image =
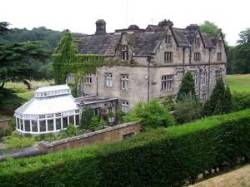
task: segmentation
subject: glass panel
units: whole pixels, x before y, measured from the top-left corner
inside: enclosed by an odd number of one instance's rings
[[[34,132],[38,132],[37,120],[36,122],[36,120],[32,120],[31,122],[32,126],[32,131]]]
[[[52,125],[54,125],[53,121],[54,121],[52,118],[51,120],[47,120],[48,126],[48,131],[53,131],[54,130],[54,126]]]
[[[67,128],[68,124],[68,122],[67,117],[63,117],[63,128]]]
[[[45,132],[46,130],[46,125],[45,120],[40,120],[40,132]]]
[[[74,116],[69,116],[69,124],[74,125]]]
[[[76,124],[77,125],[79,125],[79,115],[77,115],[75,116]]]
[[[25,120],[24,123],[25,127],[25,131],[30,131],[30,121],[29,120]]]
[[[20,119],[19,123],[20,123],[21,130],[23,130],[23,120]]]
[[[19,120],[17,117],[16,120],[17,118],[16,123],[17,129],[20,129]]]
[[[62,129],[61,128],[61,118],[57,118],[56,121],[56,130]]]

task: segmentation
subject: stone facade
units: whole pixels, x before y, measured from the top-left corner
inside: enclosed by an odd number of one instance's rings
[[[104,56],[107,60],[118,61],[111,66],[105,66],[98,68],[96,74],[88,75],[92,80],[84,78],[81,84],[81,89],[82,95],[88,94],[106,97],[115,97],[120,99],[120,103],[126,107],[130,108],[140,101],[147,101],[151,98],[158,98],[167,95],[174,95],[177,93],[184,73],[188,71],[192,71],[195,81],[196,89],[196,93],[201,99],[206,100],[212,91],[218,78],[223,77],[226,73],[226,63],[227,59],[224,44],[223,36],[220,32],[216,37],[207,36],[205,33],[201,33],[197,25],[191,25],[183,29],[173,27],[173,23],[169,20],[165,20],[156,25],[150,25],[145,29],[141,29],[137,26],[133,25],[126,29],[117,30],[113,33],[106,33],[106,22],[102,20],[97,22],[97,30],[95,35],[88,35],[76,36],[76,41],[80,52],[84,54],[94,54]]]

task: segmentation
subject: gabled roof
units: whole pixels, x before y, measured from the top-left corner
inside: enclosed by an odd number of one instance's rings
[[[129,46],[132,50],[134,56],[149,56],[153,54],[159,46],[164,39],[166,35],[166,27],[159,25],[148,25],[145,30],[141,29],[134,29],[135,31],[128,29],[121,29],[114,33],[107,33],[95,35],[79,35],[75,36],[76,40],[77,40],[78,46],[80,53],[87,54],[95,54],[105,56],[114,56],[119,45],[121,41],[122,34],[125,33],[127,34],[128,42]],[[202,42],[206,48],[211,48],[215,47],[217,38],[213,37],[210,37],[206,34],[199,31],[198,25],[191,24],[191,25],[184,29],[180,28],[176,28],[171,26],[167,26],[167,28],[170,28],[176,43],[180,47],[191,47],[198,32],[201,36]],[[170,21],[165,21],[166,23],[170,23]]]
[[[121,34],[113,33],[109,33],[105,34],[95,35],[90,35],[82,36],[77,38],[77,45],[80,53],[87,54],[95,54],[105,56],[114,56],[116,48],[119,43],[121,36]]]

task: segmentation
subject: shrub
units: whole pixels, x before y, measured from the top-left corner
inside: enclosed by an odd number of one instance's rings
[[[66,137],[76,136],[78,133],[78,128],[73,125],[74,124],[69,124],[69,125],[65,131],[64,129],[64,131],[66,135]]]
[[[140,103],[135,106],[125,117],[124,115],[124,121],[141,121],[142,125],[147,126],[156,127],[163,126],[165,127],[170,126],[174,124],[174,122],[173,118],[167,109],[161,105],[159,101],[155,100],[152,100],[147,103]]]
[[[244,110],[242,109],[250,108],[250,94],[248,93],[234,93],[232,97],[233,103],[233,107],[232,107],[234,111],[235,111]]]
[[[81,119],[80,128],[88,129],[90,125],[91,121],[95,114],[94,113],[93,109],[89,108],[85,108],[82,112]]]
[[[196,101],[192,99],[188,99],[188,98],[181,102],[177,102],[175,106],[175,108],[174,115],[177,123],[184,123],[192,121],[192,120],[201,118],[202,114],[202,105]]]
[[[36,142],[34,137],[30,136],[21,136],[14,133],[9,136],[5,137],[4,142],[6,145],[7,143],[7,148],[10,149],[20,149],[32,146],[35,142]]]
[[[190,97],[188,98],[196,99],[195,87],[192,73],[189,70],[183,77],[180,87],[179,92],[178,90],[176,101],[182,101],[186,99],[184,98]]]
[[[225,87],[224,83],[222,79],[218,80],[217,81],[217,82],[212,94],[205,104],[204,106],[203,113],[203,114],[207,116],[212,115],[227,113],[231,111],[232,111],[232,98],[231,93],[229,87]]]
[[[173,111],[175,107],[175,105],[174,96],[166,96],[162,98],[161,97],[161,101],[162,105],[170,111]]]
[[[61,152],[36,157],[5,161],[0,163],[0,176],[1,186],[112,186],[183,186],[188,179],[195,179],[198,174],[203,173],[217,167],[221,169],[226,165],[231,166],[236,164],[238,160],[243,158],[250,159],[250,127],[249,123],[250,119],[250,110],[246,110],[235,113],[211,117],[190,123],[186,125],[154,129],[124,141],[111,144],[99,145],[77,149],[68,150]]]
[[[93,131],[103,128],[105,124],[105,121],[101,118],[97,116],[96,116],[92,118],[90,124],[89,129]]]

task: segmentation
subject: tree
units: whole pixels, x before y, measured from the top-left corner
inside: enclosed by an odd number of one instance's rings
[[[53,55],[53,66],[55,82],[57,84],[64,84],[66,81],[67,74],[70,73],[67,67],[68,64],[71,64],[75,62],[76,60],[77,50],[74,44],[73,39],[70,32],[69,31],[65,31],[63,36],[60,41]]]
[[[238,41],[239,44],[243,44],[248,43],[249,45],[250,41],[250,28],[249,28],[245,30],[240,32],[239,36],[240,38]]]
[[[34,59],[42,61],[48,58],[49,54],[49,51],[45,50],[39,42],[26,42],[22,43],[0,44],[0,88],[4,87],[5,82],[10,80],[13,81],[19,81],[25,79],[30,79],[36,70],[37,68],[32,66],[32,58],[34,61]]]
[[[151,100],[147,103],[139,103],[124,116],[124,121],[128,122],[131,121],[141,121],[142,125],[146,126],[157,127],[163,126],[164,127],[170,126],[174,124],[174,120],[173,117],[165,107],[161,105],[159,101],[155,100]]]
[[[9,27],[9,23],[7,22],[0,22],[0,35],[7,32],[8,30],[9,32],[8,25]]]
[[[176,101],[179,102],[177,101],[182,101],[186,98],[188,97],[189,98],[196,100],[196,98],[195,87],[192,73],[188,71],[183,77],[180,87],[179,92],[178,90]]]
[[[222,114],[230,112],[232,109],[232,99],[230,89],[224,85],[224,83],[222,79],[219,79],[217,82],[215,87],[210,98],[205,104],[203,110],[203,114],[207,116],[211,115]]]
[[[209,21],[205,21],[204,23],[199,26],[200,27],[200,31],[208,34],[208,36],[217,36],[220,31],[219,27],[214,23]]]

